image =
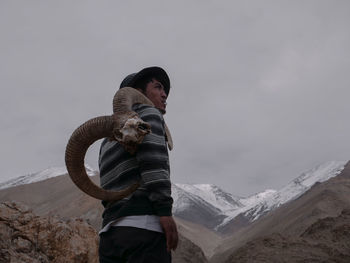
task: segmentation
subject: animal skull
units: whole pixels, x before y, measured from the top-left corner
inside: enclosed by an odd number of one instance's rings
[[[137,147],[143,140],[145,136],[151,132],[151,126],[136,115],[132,117],[128,118],[123,127],[119,129],[114,129],[113,134],[114,132],[114,137],[119,143],[123,145],[126,150],[132,154],[133,154],[137,151]]]

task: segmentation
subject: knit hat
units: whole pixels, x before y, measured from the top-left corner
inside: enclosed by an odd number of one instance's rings
[[[148,77],[153,77],[155,78],[163,84],[165,91],[165,92],[168,96],[170,88],[170,80],[165,70],[159,67],[149,67],[143,69],[137,73],[133,73],[124,78],[120,85],[120,88],[127,87],[135,87],[137,83],[138,82]]]

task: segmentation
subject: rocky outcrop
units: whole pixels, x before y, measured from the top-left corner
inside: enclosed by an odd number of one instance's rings
[[[17,202],[4,202],[0,204],[0,263],[64,263],[68,262],[73,263],[98,263],[98,235],[95,229],[83,219],[74,219],[65,221],[57,217],[41,216],[36,215],[24,204]],[[204,263],[208,261],[200,248],[186,238],[180,235],[179,245],[177,249],[173,254],[173,263]]]
[[[33,214],[28,207],[19,203],[11,202],[0,203],[0,262],[7,263],[20,263],[24,262],[39,263],[44,263],[48,262],[55,263],[64,263],[68,262],[79,263],[98,263],[98,237],[96,231],[84,221],[80,219],[65,221],[59,219],[55,217],[41,217]]]
[[[175,263],[207,263],[208,261],[205,256],[202,250],[196,245],[188,239],[183,237],[182,235],[179,235],[179,241],[178,246],[175,252],[172,253],[172,262]]]
[[[345,263],[350,262],[350,210],[342,210],[342,213],[336,217],[328,217],[317,221],[308,228],[298,237],[289,237],[277,233],[264,237],[259,238],[249,242],[234,253],[224,263],[233,263],[237,262],[242,263],[286,263],[309,262],[332,262]]]
[[[29,206],[33,211],[37,215],[45,217],[49,215],[55,215],[63,221],[66,221],[72,218],[80,218],[86,222],[94,228],[96,232],[100,230],[102,223],[102,217],[103,207],[100,201],[90,197],[78,189],[71,181],[67,175],[51,178],[47,180],[29,184],[21,185],[6,189],[0,190],[0,200],[12,202],[13,201],[19,202]],[[202,227],[192,224],[189,226],[183,222],[178,228],[182,243],[178,247],[175,253],[173,253],[174,263],[197,262],[207,262],[201,250],[196,243],[205,244],[210,243],[214,240],[216,243],[218,238],[214,236]],[[97,185],[99,177],[90,177]],[[188,261],[188,255],[192,254],[191,261]],[[209,247],[213,250],[213,244]],[[186,239],[195,240],[191,242]],[[184,235],[183,231],[187,232]],[[199,238],[201,241],[197,242]]]

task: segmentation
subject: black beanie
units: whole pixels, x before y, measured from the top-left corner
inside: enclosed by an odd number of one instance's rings
[[[149,77],[153,77],[160,81],[163,85],[165,90],[165,92],[168,96],[170,89],[170,80],[165,70],[159,67],[149,67],[143,69],[137,73],[133,73],[124,78],[120,85],[120,88],[127,87],[135,87],[138,81],[142,80],[145,78]]]

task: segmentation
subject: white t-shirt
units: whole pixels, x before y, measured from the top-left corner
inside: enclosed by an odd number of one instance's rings
[[[153,215],[139,215],[137,216],[128,216],[120,218],[107,224],[99,233],[100,234],[104,232],[107,232],[111,227],[116,226],[126,226],[139,228],[154,231],[163,233],[163,230],[160,223],[160,219],[159,216]]]

